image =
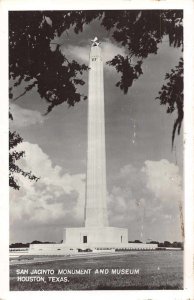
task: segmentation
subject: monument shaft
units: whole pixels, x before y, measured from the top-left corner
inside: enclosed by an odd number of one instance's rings
[[[98,43],[92,45],[90,53],[89,72],[88,104],[88,139],[87,162],[87,172],[86,193],[85,216],[85,227],[101,227],[108,226],[106,191],[106,165],[105,142],[105,127],[104,104],[104,93],[103,70],[103,64],[101,50]]]
[[[88,109],[88,137],[87,160],[86,198],[85,201],[85,227],[65,228],[63,238],[63,240],[67,247],[81,249],[94,249],[105,248],[118,247],[122,246],[128,242],[128,230],[123,228],[111,227],[108,224],[107,201],[106,196],[107,192],[106,181],[106,162],[105,139],[105,125],[104,102],[103,66],[101,51],[99,44],[98,39],[94,38],[91,48],[89,66]]]
[[[106,169],[105,134],[104,98],[103,69],[103,64],[102,60],[101,49],[97,38],[94,38],[90,53],[89,72],[88,108],[88,140],[87,163],[87,171],[85,209],[85,227],[76,227],[64,228],[63,237],[63,244],[35,245],[31,245],[31,253],[38,254],[55,254],[59,255],[59,249],[61,253],[68,253],[77,252],[81,250],[88,251],[88,249],[100,251],[108,248],[111,252],[115,249],[153,249],[153,247],[157,247],[157,245],[137,244],[128,244],[128,228],[112,227],[108,225],[107,203],[106,194]]]

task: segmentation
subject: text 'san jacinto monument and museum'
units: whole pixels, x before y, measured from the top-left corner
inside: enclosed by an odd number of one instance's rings
[[[92,42],[89,63],[89,79],[88,102],[88,134],[87,157],[87,167],[86,190],[84,227],[74,228],[65,228],[63,235],[63,244],[41,244],[37,245],[35,244],[30,246],[30,252],[38,254],[53,254],[60,250],[60,253],[65,252],[65,253],[75,251],[87,249],[134,249],[153,249],[157,247],[157,245],[151,244],[142,244],[128,243],[128,229],[114,227],[110,227],[108,222],[107,201],[106,172],[106,160],[105,137],[104,95],[103,64],[100,44],[96,37]]]

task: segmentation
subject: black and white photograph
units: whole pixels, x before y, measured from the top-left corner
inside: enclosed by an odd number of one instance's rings
[[[185,200],[184,124],[185,120],[184,107],[184,29],[185,23],[184,10],[179,8],[143,9],[69,9],[65,10],[8,10],[9,119],[9,291],[92,291],[130,290],[141,291],[183,291],[185,276]]]

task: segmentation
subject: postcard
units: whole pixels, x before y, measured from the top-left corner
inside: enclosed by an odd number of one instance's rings
[[[2,219],[3,236],[2,261],[4,282],[2,286],[2,300],[26,296],[33,297],[35,290],[38,297],[52,297],[55,293],[62,298],[67,294],[73,297],[95,297],[108,294],[114,297],[130,297],[134,299],[159,299],[165,296],[169,299],[187,299],[193,297],[193,270],[192,266],[193,250],[193,103],[193,85],[190,79],[193,75],[193,38],[189,32],[192,27],[193,3],[180,1],[147,1],[137,3],[122,1],[111,6],[107,2],[100,7],[97,2],[77,4],[68,2],[45,5],[44,10],[42,4],[3,1],[2,5],[2,23],[8,25],[2,32],[2,39],[8,43],[7,59],[3,63],[7,70],[3,93],[7,103],[3,105],[4,130],[1,135],[5,140],[9,135],[9,171],[4,172],[5,188],[9,181],[9,192],[3,192]],[[8,157],[8,152],[5,148],[4,155]]]

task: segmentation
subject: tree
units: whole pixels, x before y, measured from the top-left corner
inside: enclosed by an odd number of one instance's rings
[[[11,248],[29,248],[30,243],[23,243],[19,242],[21,243],[13,243],[8,247]]]
[[[157,241],[149,241],[151,242],[147,242],[147,244],[159,244],[159,242]]]
[[[178,112],[178,113],[177,117],[174,123],[172,134],[172,146],[173,146],[176,130],[178,131],[178,134],[180,134],[180,131],[184,113],[183,110],[183,60],[181,57],[179,63],[175,68],[176,69],[171,69],[171,73],[167,73],[165,77],[166,81],[167,80],[166,84],[162,86],[161,91],[159,91],[159,96],[155,99],[159,99],[161,105],[167,105],[167,113],[172,113],[176,108]]]
[[[136,10],[131,11],[40,11],[10,12],[9,16],[10,62],[10,79],[15,80],[14,86],[20,85],[22,81],[30,82],[25,89],[21,96],[36,86],[41,98],[44,98],[49,104],[47,112],[50,112],[54,106],[66,102],[71,106],[82,99],[86,99],[86,96],[80,95],[76,90],[77,85],[83,85],[84,81],[77,77],[87,70],[87,65],[81,65],[74,61],[69,61],[66,56],[60,52],[60,46],[65,43],[64,32],[68,33],[69,28],[74,28],[75,33],[83,32],[83,25],[88,24],[97,19],[106,30],[112,33],[114,40],[127,48],[129,54],[125,57],[118,55],[107,63],[115,67],[121,75],[121,79],[116,85],[122,89],[124,93],[127,93],[129,87],[132,85],[133,81],[143,74],[141,66],[145,58],[150,54],[157,54],[159,44],[163,41],[164,36],[168,36],[170,45],[176,47],[183,47],[183,29],[182,22],[183,14],[181,10],[156,10],[152,11],[146,10],[142,11]],[[52,51],[50,47],[52,43],[56,44],[55,50]]]
[[[144,59],[150,54],[157,54],[159,44],[163,41],[164,36],[168,36],[170,46],[179,47],[183,48],[183,14],[181,10],[155,11],[149,12],[151,11],[126,11],[124,14],[121,10],[119,14],[113,15],[108,11],[101,23],[109,30],[113,28],[113,33],[112,35],[115,40],[128,48],[129,55],[125,57],[118,55],[107,64],[114,66],[119,73],[121,73],[121,80],[115,84],[122,89],[125,94],[131,86],[134,80],[138,79],[143,72],[141,67]],[[180,57],[179,65],[172,69],[170,74],[167,73],[165,77],[169,81],[164,85],[163,85],[159,94],[159,96],[155,98],[160,100],[160,104],[167,105],[167,113],[171,113],[177,108],[177,117],[174,124],[172,132],[172,147],[173,145],[176,131],[176,129],[179,135],[183,118],[183,59]],[[131,62],[133,57],[134,63]]]
[[[114,40],[126,48],[128,52],[126,56],[117,55],[107,63],[115,67],[117,71],[121,76],[116,85],[126,94],[134,81],[138,79],[143,73],[142,67],[143,61],[147,58],[149,54],[157,54],[158,48],[164,37],[168,37],[170,46],[183,48],[183,23],[182,25],[183,14],[181,10],[154,10],[110,11],[13,11],[9,12],[9,63],[10,91],[10,99],[17,100],[30,90],[36,88],[41,98],[49,103],[46,114],[52,111],[54,107],[64,102],[68,103],[69,106],[73,106],[82,99],[87,99],[86,95],[80,94],[76,89],[85,83],[80,76],[89,68],[84,64],[80,64],[74,60],[68,60],[66,53],[61,54],[61,46],[65,43],[71,29],[77,34],[83,31],[84,25],[96,20],[109,32]],[[159,96],[155,99],[160,99],[160,104],[167,105],[167,113],[171,113],[177,109],[177,118],[175,121],[172,133],[172,143],[174,142],[175,132],[179,134],[183,118],[183,60],[180,59],[179,65],[171,70],[170,74],[166,74],[167,84],[162,86]],[[13,88],[22,84],[24,88],[23,92],[17,97],[13,99]],[[20,158],[22,154],[15,156],[14,161]],[[10,182],[14,188],[12,176]],[[16,169],[12,168],[12,175]],[[14,134],[9,137],[14,139]],[[15,135],[15,142],[18,140]]]
[[[18,144],[22,142],[22,139],[20,135],[14,131],[14,132],[9,131],[9,151],[10,149],[9,156],[9,186],[15,189],[19,190],[20,186],[18,184],[16,179],[15,178],[15,173],[17,173],[21,174],[25,177],[30,178],[28,179],[37,181],[38,179],[37,177],[30,172],[27,172],[21,169],[15,162],[25,155],[24,151],[18,151],[13,149],[18,145]]]
[[[172,247],[172,244],[168,241],[164,241],[164,247]]]
[[[76,90],[76,86],[84,84],[83,80],[76,76],[81,73],[88,68],[84,65],[80,65],[75,61],[69,61],[63,56],[59,50],[59,43],[54,51],[51,51],[50,44],[57,34],[59,35],[65,30],[70,27],[71,23],[68,19],[68,14],[65,22],[63,18],[64,13],[50,12],[52,16],[52,21],[49,17],[49,12],[46,13],[40,12],[10,12],[9,17],[9,75],[11,82],[9,90],[9,97],[13,100],[17,100],[31,90],[36,87],[40,96],[46,100],[49,104],[47,114],[51,111],[53,107],[65,101],[72,106],[77,102],[79,102],[82,96]],[[32,173],[23,171],[15,162],[24,156],[24,151],[13,150],[22,140],[21,136],[15,132],[10,131],[9,136],[9,186],[15,189],[19,189],[19,186],[14,176],[15,173],[19,173],[31,180],[39,180]],[[17,98],[13,99],[13,88],[22,84],[25,86],[23,91]],[[8,118],[13,119],[10,112]],[[82,99],[87,99],[84,95]]]
[[[82,98],[86,100],[86,96],[80,95],[77,91],[77,86],[84,84],[84,81],[77,76],[82,75],[83,71],[87,70],[87,66],[83,64],[81,65],[74,60],[70,61],[60,52],[60,43],[59,38],[61,34],[75,24],[79,25],[79,21],[76,16],[80,14],[71,12],[70,16],[68,12],[51,12],[33,11],[21,12],[10,12],[9,17],[9,47],[10,51],[9,70],[10,78],[14,84],[10,88],[10,96],[13,97],[12,93],[12,89],[22,83],[27,83],[27,85],[22,93],[14,100],[16,100],[32,89],[36,87],[41,98],[46,100],[49,104],[47,113],[51,111],[53,107],[66,101],[71,107]],[[51,43],[57,44],[55,50],[51,50]],[[54,43],[54,41],[58,36],[58,41]]]

